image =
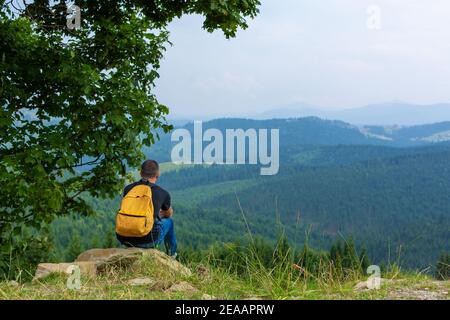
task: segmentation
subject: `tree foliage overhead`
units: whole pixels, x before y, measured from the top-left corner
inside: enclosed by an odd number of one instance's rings
[[[172,128],[165,120],[169,108],[159,103],[152,90],[158,77],[158,70],[165,48],[169,44],[167,26],[170,21],[185,14],[199,14],[204,16],[204,28],[210,32],[219,28],[227,38],[235,36],[238,29],[247,27],[247,19],[255,17],[258,11],[259,0],[181,0],[151,1],[147,0],[89,1],[0,1],[0,185],[0,241],[4,244],[10,241],[13,230],[19,231],[24,223],[38,227],[43,222],[49,222],[54,215],[73,212],[90,213],[90,207],[78,196],[85,192],[95,197],[114,196],[119,190],[128,166],[137,166],[143,157],[141,148],[152,144],[157,137],[157,129],[167,132]],[[75,30],[67,29],[67,6],[70,2],[81,8],[81,26]],[[87,170],[79,171],[80,166]]]

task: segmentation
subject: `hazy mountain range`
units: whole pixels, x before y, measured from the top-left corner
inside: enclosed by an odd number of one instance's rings
[[[203,129],[215,128],[224,133],[226,129],[280,129],[280,156],[283,161],[291,160],[304,151],[304,146],[324,146],[355,145],[378,146],[396,148],[450,145],[450,121],[431,124],[411,126],[359,126],[336,120],[324,120],[317,117],[304,117],[306,118],[260,120],[232,118],[224,118],[203,122]],[[171,142],[171,134],[160,134],[160,140],[153,146],[144,148],[144,152],[148,157],[157,159],[162,162],[170,162],[171,149],[176,142]],[[188,123],[182,126],[193,134],[193,123]],[[362,154],[352,156],[360,160],[364,158]]]
[[[347,109],[343,108],[325,109],[315,106],[303,103],[274,108],[263,112],[247,113],[232,115],[219,113],[214,115],[200,116],[187,115],[183,116],[174,115],[169,117],[175,125],[181,125],[190,120],[211,120],[215,118],[220,118],[229,117],[255,119],[259,120],[297,118],[315,116],[323,119],[338,120],[358,125],[395,125],[406,126],[426,124],[446,121],[450,121],[450,104],[446,103],[426,105],[411,104],[402,102],[389,102],[391,103],[373,104],[358,108]]]
[[[439,122],[446,121],[450,121],[450,104],[417,105],[398,102],[387,103],[370,105],[359,108],[336,110],[325,110],[309,105],[293,105],[282,108],[273,109],[259,114],[252,115],[251,118],[258,119],[284,118],[292,118],[310,116],[315,116],[326,119],[340,120],[354,124],[375,125],[414,125]]]

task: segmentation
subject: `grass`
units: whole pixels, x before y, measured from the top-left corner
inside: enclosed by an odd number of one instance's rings
[[[181,276],[175,273],[168,272],[147,258],[142,258],[129,269],[111,269],[95,278],[81,277],[81,290],[70,290],[67,286],[67,275],[61,274],[53,274],[41,280],[21,284],[8,282],[0,282],[0,299],[49,299],[53,300],[66,299],[103,299],[124,300],[135,299],[139,300],[168,299],[204,299],[206,294],[215,298],[228,300],[243,299],[299,299],[306,300],[329,299],[337,300],[344,299],[356,300],[361,299],[410,299],[418,298],[414,292],[423,294],[439,292],[438,298],[449,299],[450,281],[437,282],[427,276],[413,273],[407,274],[396,273],[383,275],[388,280],[384,282],[379,290],[370,290],[360,291],[354,290],[354,285],[366,277],[352,275],[342,280],[336,279],[325,273],[315,276],[299,276],[298,271],[287,264],[283,263],[273,269],[269,269],[261,266],[257,259],[247,259],[245,274],[239,274],[232,270],[215,266],[209,257],[200,263],[192,263],[188,266],[194,271],[199,269],[208,270],[207,275],[194,272],[192,276]],[[166,290],[169,286],[182,281],[192,284],[198,291],[170,292]],[[147,277],[158,280],[155,285],[132,286],[127,283],[129,279]]]
[[[361,299],[368,300],[389,298],[390,292],[395,289],[406,289],[404,288],[437,290],[438,288],[431,279],[406,278],[395,284],[384,284],[380,290],[375,290],[358,292],[353,289],[355,282],[342,283],[338,285],[325,287],[314,282],[304,283],[297,283],[291,287],[289,291],[279,292],[272,290],[266,283],[259,287],[255,286],[253,282],[241,280],[222,272],[215,272],[208,281],[194,276],[187,280],[200,290],[192,293],[180,292],[173,293],[162,290],[152,290],[147,286],[130,286],[122,279],[115,277],[105,276],[94,279],[82,279],[82,285],[80,290],[69,290],[66,285],[67,276],[58,274],[49,277],[42,281],[15,286],[4,283],[0,284],[0,299],[49,299],[53,300],[66,299],[107,299],[124,300],[135,299],[139,300],[168,299],[202,299],[205,293],[220,299],[230,300],[239,299],[282,299],[306,300],[329,299],[335,300],[346,299],[356,300]],[[450,289],[448,282],[445,288]],[[408,299],[408,295],[402,298]],[[448,293],[445,299],[449,298]]]
[[[450,281],[435,281],[431,277],[419,272],[403,272],[396,263],[391,264],[382,274],[383,282],[378,290],[356,290],[355,285],[368,279],[362,273],[362,260],[356,265],[344,267],[321,253],[312,251],[307,245],[300,256],[289,246],[283,232],[274,248],[265,246],[256,241],[248,228],[249,243],[245,245],[229,244],[223,245],[217,251],[213,247],[207,254],[182,257],[183,263],[193,271],[189,277],[176,272],[169,272],[167,266],[149,256],[144,256],[132,264],[127,266],[109,268],[94,278],[81,276],[81,289],[69,289],[67,285],[68,276],[64,274],[51,274],[44,279],[22,283],[7,281],[0,281],[0,300],[9,299],[49,299],[53,300],[68,299],[148,300],[165,299],[200,299],[213,298],[227,300],[243,299],[292,300],[343,300],[412,299],[449,299]],[[141,285],[130,285],[129,280],[138,278],[148,278],[153,280],[151,284]],[[187,283],[191,289],[174,292],[168,289],[179,283]],[[238,198],[237,199],[245,223],[246,218]]]

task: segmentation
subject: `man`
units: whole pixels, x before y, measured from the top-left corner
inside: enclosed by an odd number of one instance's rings
[[[166,190],[155,184],[160,175],[159,164],[154,160],[146,160],[141,167],[141,180],[125,187],[123,194],[124,197],[134,186],[141,184],[146,184],[151,188],[152,194],[152,199],[155,216],[154,224],[152,230],[146,235],[142,237],[125,237],[118,234],[117,235],[118,240],[124,245],[128,247],[149,248],[153,248],[159,244],[164,243],[168,254],[174,258],[176,258],[177,252],[176,254],[177,245],[174,228],[174,224],[172,218],[173,212],[170,195]]]

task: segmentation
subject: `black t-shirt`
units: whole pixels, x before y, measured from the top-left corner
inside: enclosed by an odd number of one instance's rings
[[[171,201],[170,194],[164,189],[157,185],[144,180],[139,181],[128,185],[124,188],[123,197],[135,186],[141,184],[146,184],[150,186],[152,190],[152,199],[154,210],[155,215],[154,220],[154,225],[153,229],[150,233],[143,237],[124,237],[117,234],[117,239],[122,243],[135,244],[150,243],[157,239],[159,232],[159,228],[158,224],[159,218],[159,214],[160,210],[169,210],[171,206]]]

